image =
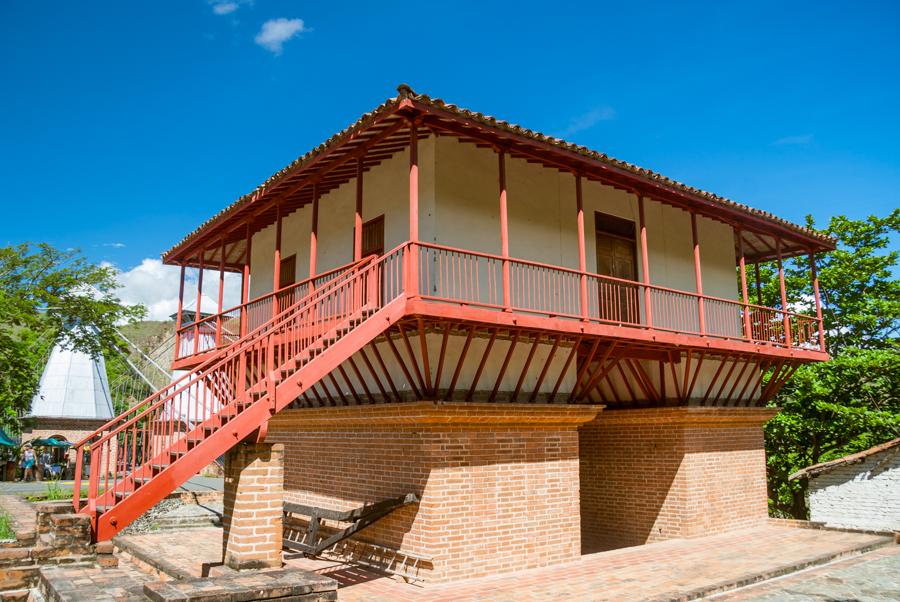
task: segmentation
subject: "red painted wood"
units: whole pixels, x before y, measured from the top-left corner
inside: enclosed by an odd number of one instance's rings
[[[273,280],[273,285],[272,290],[276,293],[273,297],[272,308],[272,313],[273,319],[279,312],[279,297],[278,293],[281,285],[280,278],[281,255],[282,237],[282,226],[283,218],[281,205],[279,204],[276,209],[277,218],[276,219],[276,234],[274,251]]]
[[[809,256],[810,270],[814,295],[815,308],[818,325],[818,334],[819,350],[826,352],[822,304],[821,305],[820,287],[815,258],[814,254],[810,252]]]
[[[776,237],[776,246],[777,260],[781,306],[783,317],[785,343],[789,348],[791,345],[791,329],[790,318],[788,314],[788,307],[786,293],[785,278],[781,248],[781,239]]]
[[[502,305],[506,311],[510,311],[510,278],[509,251],[508,217],[507,198],[507,190],[505,160],[505,152],[501,150],[498,154],[499,205],[500,238],[501,244],[502,270]]]
[[[363,170],[364,166],[363,157],[357,158],[356,187],[356,201],[354,219],[354,260],[357,261],[362,258],[362,236],[363,222],[362,218],[363,190]]]
[[[642,276],[644,299],[645,317],[646,325],[651,328],[653,327],[653,322],[651,296],[651,290],[648,285],[650,284],[649,259],[646,222],[645,217],[644,199],[643,195],[639,194],[637,196],[638,206],[641,254]]]
[[[312,208],[309,258],[309,277],[312,278],[316,275],[318,227],[319,195],[318,184],[317,182],[312,186],[314,187]]]
[[[706,334],[706,326],[702,282],[700,249],[697,229],[696,214],[691,212],[691,223],[693,250],[693,254],[695,273],[695,288],[696,286],[699,325],[699,334]]]
[[[408,196],[409,208],[409,240],[411,244],[410,252],[404,256],[407,263],[406,292],[408,297],[415,297],[419,290],[419,278],[418,269],[419,261],[417,244],[419,240],[419,185],[418,162],[418,138],[417,125],[414,121],[410,124],[409,155],[409,192]]]
[[[739,253],[739,265],[740,281],[742,300],[744,306],[742,311],[743,317],[744,336],[748,340],[752,340],[752,331],[750,315],[746,269],[746,261],[744,249],[743,234],[742,230],[737,230],[736,235],[738,239]]]

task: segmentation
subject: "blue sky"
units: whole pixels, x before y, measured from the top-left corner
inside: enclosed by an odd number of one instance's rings
[[[0,222],[0,244],[42,239],[61,247],[79,247],[94,261],[110,261],[127,272],[171,246],[191,229],[280,168],[394,93],[397,83],[408,82],[416,90],[577,142],[694,185],[797,221],[810,212],[822,223],[837,212],[859,217],[900,207],[900,6],[899,2],[517,3],[382,3],[198,0],[90,2],[40,2],[8,0],[0,5],[0,182],[4,217]]]

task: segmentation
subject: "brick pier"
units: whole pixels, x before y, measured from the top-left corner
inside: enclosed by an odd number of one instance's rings
[[[284,470],[283,465],[284,449],[282,445],[267,443],[241,443],[225,454],[225,466],[223,528],[223,548],[224,564],[235,569],[250,569],[280,567],[282,563],[282,535]]]

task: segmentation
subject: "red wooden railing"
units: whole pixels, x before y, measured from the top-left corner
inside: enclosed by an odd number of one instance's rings
[[[265,396],[274,397],[275,374],[295,372],[318,356],[308,351],[314,343],[328,346],[349,333],[353,328],[335,329],[355,316],[361,319],[403,294],[406,244],[380,258],[369,257],[332,276],[330,280],[216,356],[109,422],[74,446],[76,454],[76,477],[73,503],[77,511],[102,512],[128,496],[197,445],[201,445],[211,428],[220,426],[225,415],[233,418]],[[89,452],[90,464],[87,503],[82,505],[79,494],[85,452]]]
[[[176,350],[175,359],[181,359],[212,350],[226,347],[240,339],[242,335],[255,330],[260,326],[270,321],[277,306],[279,314],[291,307],[311,291],[322,286],[337,277],[354,264],[348,264],[283,288],[278,291],[268,293],[240,305],[225,310],[221,313],[207,316],[199,320],[184,324],[176,333]],[[191,319],[190,313],[186,313],[184,318]]]
[[[419,290],[423,299],[456,303],[492,309],[590,321],[609,324],[785,346],[818,349],[819,320],[812,316],[737,301],[588,273],[562,267],[419,242]],[[509,265],[509,295],[505,297],[503,289],[503,262]],[[581,301],[582,280],[586,289],[586,308]],[[749,316],[750,332],[744,327],[744,312]],[[785,337],[785,321],[790,325],[790,338]],[[647,319],[646,298],[650,303],[650,320]],[[701,326],[700,313],[701,302],[705,318]]]

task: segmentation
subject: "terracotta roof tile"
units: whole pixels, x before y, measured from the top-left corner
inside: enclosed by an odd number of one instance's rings
[[[900,437],[857,453],[849,455],[833,460],[813,465],[796,472],[789,477],[790,480],[813,477],[845,465],[864,462],[868,457],[896,448],[900,448]]]
[[[343,130],[273,174],[253,191],[240,197],[233,203],[204,222],[181,241],[163,254],[164,260],[180,247],[197,236],[209,226],[250,203],[257,201],[286,177],[325,151],[342,142],[355,133],[364,129],[383,113],[397,109],[405,99],[449,113],[526,139],[551,145],[555,147],[616,168],[687,194],[785,227],[804,237],[815,239],[825,247],[834,248],[835,240],[809,228],[778,217],[773,214],[685,184],[648,169],[611,157],[604,153],[554,137],[481,113],[464,108],[424,94],[417,94],[405,83],[398,86],[398,95],[385,101],[372,111],[365,113],[355,122]]]

